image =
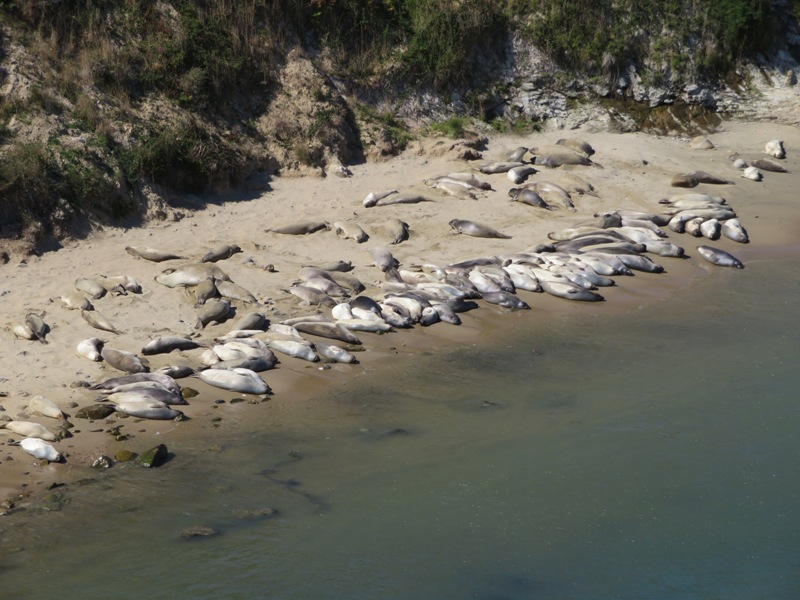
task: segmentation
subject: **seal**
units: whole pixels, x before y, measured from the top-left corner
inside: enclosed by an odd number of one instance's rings
[[[209,278],[198,283],[194,288],[195,308],[199,307],[206,303],[209,299],[219,297],[219,293],[214,279]],[[188,292],[188,286],[184,288]]]
[[[155,281],[171,288],[177,287],[196,286],[206,279],[223,280],[227,281],[231,279],[222,269],[215,264],[211,263],[187,263],[174,268],[167,269],[155,277]]]
[[[515,309],[530,309],[529,305],[515,295],[511,293],[503,291],[497,291],[495,292],[488,292],[483,294],[482,297],[487,302],[498,305],[504,308]]]
[[[558,202],[563,207],[573,212],[576,210],[569,193],[562,187],[554,183],[547,181],[539,181],[525,186],[536,192],[545,199],[549,199]]]
[[[531,206],[548,210],[554,210],[557,208],[550,205],[535,191],[529,188],[511,188],[508,193],[509,197],[514,201]]]
[[[155,388],[137,388],[123,391],[115,392],[108,394],[105,399],[115,404],[122,402],[160,402],[166,405],[185,405],[189,403],[183,398],[182,393],[176,393],[170,390]]]
[[[502,161],[498,162],[494,162],[483,166],[479,169],[482,174],[491,174],[506,173],[516,167],[521,167],[526,166],[525,163],[517,161]]]
[[[348,364],[356,364],[359,362],[354,355],[339,346],[332,344],[320,344],[317,346],[319,355],[331,361]]]
[[[409,238],[409,224],[397,218],[392,217],[386,224],[385,227],[391,241],[389,243],[393,245],[401,243]]]
[[[335,340],[349,344],[360,345],[361,343],[360,339],[347,329],[336,323],[310,322],[300,322],[293,325],[299,332]]]
[[[703,237],[713,241],[719,239],[721,232],[721,225],[718,219],[709,219],[704,221],[700,226],[700,231]]]
[[[87,278],[79,278],[75,280],[74,286],[78,290],[87,293],[91,298],[96,300],[102,298],[107,292],[97,281]]]
[[[258,302],[254,295],[247,289],[231,281],[217,281],[215,284],[217,290],[222,297],[248,303],[257,304]]]
[[[288,235],[304,235],[314,233],[321,230],[329,230],[330,226],[327,222],[317,221],[308,221],[310,222],[295,223],[267,229],[264,231]]]
[[[295,285],[285,291],[299,298],[306,304],[311,305],[332,307],[337,304],[335,300],[327,294],[315,288],[303,285]]]
[[[231,308],[230,304],[227,300],[214,298],[208,301],[203,306],[199,308],[197,313],[198,318],[194,329],[204,329],[210,323],[220,323],[227,319]]]
[[[148,247],[138,247],[126,246],[125,251],[132,256],[154,262],[162,262],[170,260],[184,259],[186,257]]]
[[[556,297],[576,301],[585,301],[590,302],[603,301],[604,297],[597,293],[574,284],[570,283],[555,281],[539,280],[544,291],[549,294]]]
[[[397,195],[388,196],[370,203],[366,203],[366,199],[365,199],[364,207],[385,206],[396,204],[413,204],[425,202],[431,202],[432,200],[421,194],[401,194]]]
[[[91,311],[81,310],[80,314],[88,324],[95,328],[117,334],[122,334],[123,332],[115,327],[109,320],[100,313],[93,310]]]
[[[742,177],[749,180],[758,182],[762,180],[763,176],[762,173],[755,167],[752,166],[745,168],[742,174]]]
[[[507,159],[508,162],[523,162],[524,158],[528,151],[527,147],[520,146],[508,154]]]
[[[148,372],[149,368],[143,363],[139,357],[132,353],[103,346],[100,352],[102,358],[111,366],[117,369],[131,374]]]
[[[40,316],[34,313],[27,313],[25,320],[25,324],[33,334],[34,338],[44,345],[48,343],[45,337],[49,331],[49,327]]]
[[[189,350],[203,346],[194,340],[184,337],[168,336],[157,338],[147,343],[141,350],[143,355],[152,355],[165,353],[169,353],[175,350]]]
[[[461,181],[471,186],[485,191],[492,190],[491,184],[480,179],[473,173],[469,172],[453,172],[446,175],[449,179]]]
[[[741,224],[738,218],[732,218],[723,222],[721,226],[721,234],[726,237],[736,242],[745,244],[749,243],[749,237],[746,230]]]
[[[25,452],[41,460],[46,460],[50,462],[64,462],[63,456],[50,444],[38,438],[27,438],[20,440],[19,445]]]
[[[744,266],[739,259],[725,251],[720,249],[708,246],[698,246],[697,249],[702,257],[709,262],[717,266],[732,267],[740,269],[744,269]]]
[[[591,145],[584,140],[577,138],[562,138],[556,141],[556,145],[564,146],[573,150],[584,154],[588,157],[594,155],[595,151]]]
[[[446,178],[440,178],[435,180],[426,180],[425,183],[430,187],[440,190],[446,194],[457,198],[475,200],[478,198],[475,193],[471,191],[470,187],[463,182],[450,180]]]
[[[764,159],[757,159],[752,161],[751,162],[751,166],[761,170],[766,171],[780,173],[788,173],[787,169],[781,165],[772,161]]]
[[[102,357],[100,351],[104,342],[100,338],[92,337],[79,342],[76,348],[76,351],[78,355],[91,361],[98,362],[102,360]]]
[[[531,175],[537,173],[537,170],[533,167],[529,165],[525,165],[520,167],[514,167],[507,172],[507,178],[515,185],[522,183]]]
[[[310,288],[316,289],[332,297],[349,297],[349,294],[347,290],[335,282],[332,278],[319,276],[311,277],[304,280],[303,285]]]
[[[700,183],[710,184],[717,185],[729,185],[734,183],[728,180],[703,171],[695,171],[690,174]]]
[[[318,362],[320,359],[308,342],[275,339],[269,342],[270,349],[292,357],[299,358],[311,362]]]
[[[28,409],[33,412],[40,414],[44,416],[61,420],[65,420],[65,415],[61,410],[54,402],[40,395],[37,395],[32,398],[29,404]]]
[[[505,239],[511,239],[511,236],[501,233],[491,227],[468,220],[456,219],[452,219],[449,223],[450,227],[460,234],[464,234],[474,237]]]
[[[263,313],[257,312],[250,312],[242,317],[242,318],[233,325],[233,330],[257,330],[266,331],[269,325],[269,321]]]
[[[172,409],[167,405],[162,402],[154,401],[124,400],[115,405],[115,411],[139,418],[143,418],[153,420],[172,420],[183,416],[182,412]]]
[[[63,307],[72,310],[93,310],[93,306],[87,298],[78,292],[68,292],[59,296]]]
[[[374,265],[379,268],[382,272],[386,272],[389,269],[398,267],[400,263],[391,253],[386,247],[378,246],[370,248],[370,251],[373,257]]]
[[[157,373],[139,373],[135,374],[113,378],[98,382],[90,386],[90,389],[95,390],[111,391],[116,390],[123,386],[133,386],[140,385],[143,387],[154,387],[147,384],[155,384],[176,394],[180,394],[180,388],[173,378],[163,374]]]
[[[699,183],[695,177],[690,173],[683,173],[681,174],[677,174],[672,177],[670,184],[672,187],[687,188],[692,188],[696,187]]]
[[[210,369],[199,373],[199,378],[206,383],[215,387],[241,393],[259,395],[265,395],[271,393],[271,389],[263,379],[254,371],[240,368],[230,370]]]
[[[399,193],[397,189],[391,189],[386,191],[380,192],[371,192],[363,199],[362,203],[364,207],[372,207],[376,205],[381,200],[391,195]]]
[[[365,243],[369,238],[369,236],[357,223],[344,221],[336,221],[333,225],[336,235],[345,239],[352,239],[358,243]]]
[[[766,143],[764,152],[769,155],[775,158],[781,159],[785,158],[786,155],[782,140],[776,140],[772,140]]]
[[[48,441],[56,441],[59,437],[43,425],[35,422],[23,421],[8,421],[0,425],[9,431],[27,437]]]
[[[218,246],[206,253],[200,260],[201,263],[214,262],[229,258],[235,254],[243,252],[238,245],[223,244],[223,245]]]

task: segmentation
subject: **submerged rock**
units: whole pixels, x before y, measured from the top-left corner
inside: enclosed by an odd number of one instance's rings
[[[135,460],[136,464],[148,468],[161,466],[166,460],[168,456],[168,450],[165,444],[159,444],[138,456]]]
[[[243,509],[236,509],[232,511],[232,515],[234,518],[242,520],[272,517],[278,515],[278,510],[274,508],[265,507],[267,508]]]
[[[192,539],[200,537],[211,537],[219,534],[219,530],[211,527],[203,526],[192,526],[180,531],[180,537],[186,539]]]

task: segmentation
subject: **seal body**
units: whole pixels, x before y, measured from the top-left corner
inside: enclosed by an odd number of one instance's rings
[[[184,259],[182,256],[148,247],[138,247],[126,246],[125,251],[132,256],[154,262],[161,262],[169,260]]]
[[[53,446],[38,438],[25,438],[18,443],[24,451],[38,459],[42,460],[46,460],[50,462],[63,462],[63,457]]]
[[[707,246],[697,246],[698,251],[703,258],[715,265],[743,269],[744,265],[735,257],[727,252],[720,249]]]
[[[368,234],[356,223],[344,221],[338,221],[333,224],[335,233],[339,236],[345,239],[352,239],[358,243],[365,243],[369,238]]]
[[[324,229],[326,230],[330,228],[327,222],[313,221],[307,222],[289,224],[274,228],[268,229],[265,231],[282,234],[291,235],[304,235],[316,232]]]
[[[201,263],[212,262],[217,262],[217,261],[229,258],[235,254],[242,252],[241,248],[237,245],[224,244],[214,248],[203,256],[200,261]]]
[[[144,373],[149,370],[135,354],[128,352],[107,347],[103,347],[100,352],[101,356],[108,364],[117,369],[131,374],[140,373]]]
[[[459,233],[475,237],[489,238],[510,239],[511,236],[503,234],[488,226],[467,220],[458,219],[454,219],[449,222],[450,227]]]
[[[232,370],[212,369],[200,372],[199,377],[201,380],[215,387],[241,393],[260,395],[268,394],[271,390],[264,380],[255,372],[247,369],[237,368]]]

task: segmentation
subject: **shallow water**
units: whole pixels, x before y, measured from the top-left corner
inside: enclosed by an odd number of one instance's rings
[[[797,318],[800,259],[754,260],[744,271],[719,269],[681,294],[620,316],[557,316],[546,322],[531,313],[530,328],[489,349],[470,345],[451,351],[398,359],[393,365],[275,416],[264,403],[264,421],[249,432],[222,433],[175,449],[177,458],[158,470],[114,468],[98,481],[69,488],[62,511],[5,518],[0,569],[5,597],[33,598],[79,589],[81,598],[470,598],[481,599],[800,598],[799,430],[800,322]],[[222,533],[214,537],[182,542],[177,532],[194,524],[212,526]],[[234,510],[275,506],[281,514],[269,519],[240,519]]]

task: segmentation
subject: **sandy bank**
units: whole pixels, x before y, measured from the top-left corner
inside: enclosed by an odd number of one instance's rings
[[[235,282],[253,292],[260,306],[233,302],[239,315],[258,309],[273,321],[314,312],[285,291],[303,265],[350,259],[356,275],[373,295],[384,276],[372,263],[369,247],[388,244],[386,221],[394,216],[410,224],[410,240],[389,248],[403,266],[422,263],[446,264],[473,257],[511,253],[547,241],[547,233],[587,220],[595,213],[625,208],[659,213],[658,199],[674,194],[698,192],[724,196],[748,229],[752,242],[745,246],[725,239],[711,244],[733,253],[747,265],[779,254],[796,244],[800,213],[795,209],[800,162],[800,129],[780,125],[730,122],[710,137],[714,150],[691,150],[686,138],[657,138],[643,134],[573,133],[593,144],[597,166],[542,170],[529,181],[564,181],[563,171],[572,172],[593,184],[599,197],[573,194],[576,211],[546,211],[510,201],[507,192],[513,185],[504,174],[480,176],[495,188],[476,201],[448,197],[423,185],[425,179],[477,166],[436,154],[436,141],[427,141],[390,162],[354,166],[352,178],[276,178],[271,191],[258,197],[216,203],[179,221],[153,223],[142,229],[109,229],[40,256],[15,256],[0,268],[0,323],[9,326],[0,333],[0,400],[6,416],[55,426],[53,419],[25,414],[30,399],[37,394],[51,399],[69,414],[96,402],[98,394],[79,385],[123,374],[104,363],[91,363],[75,354],[76,344],[96,335],[115,348],[138,353],[149,340],[162,335],[193,335],[196,315],[192,300],[179,288],[171,289],[155,282],[152,277],[181,260],[156,264],[127,255],[125,246],[151,246],[196,260],[219,243],[238,244],[244,252],[217,263]],[[601,290],[608,302],[592,304],[565,301],[547,295],[519,292],[534,310],[510,312],[482,303],[482,309],[463,314],[461,327],[444,324],[384,335],[358,334],[365,344],[357,365],[322,366],[283,356],[276,370],[261,373],[275,393],[265,404],[229,404],[230,397],[188,378],[179,382],[202,392],[183,409],[189,420],[180,422],[110,418],[100,423],[73,419],[73,436],[54,444],[69,456],[65,464],[42,464],[7,442],[20,437],[0,429],[0,499],[16,494],[23,486],[36,491],[51,482],[87,477],[94,459],[122,448],[138,451],[185,435],[214,435],[215,399],[226,399],[225,427],[246,427],[254,411],[283,410],[375,368],[394,354],[424,351],[457,344],[485,343],[544,315],[581,313],[599,315],[622,311],[667,297],[717,268],[699,258],[694,248],[704,241],[671,232],[668,239],[686,248],[690,259],[654,258],[667,269],[667,274],[617,278],[618,287]],[[76,311],[64,309],[57,297],[71,290],[77,277],[132,275],[143,287],[142,293],[93,300],[95,308],[125,333],[116,335],[91,328]],[[749,160],[760,157],[764,143],[772,139],[784,139],[790,174],[767,173],[761,183],[744,180],[730,162],[733,155]],[[371,237],[364,245],[338,237],[330,230],[299,237],[265,232],[267,228],[308,220],[355,220]],[[500,160],[514,147],[550,144],[567,134],[552,132],[523,137],[492,138],[483,157]],[[391,188],[425,194],[432,202],[363,208],[364,195]],[[15,338],[9,327],[23,321],[27,312],[40,313],[51,329],[47,345]],[[687,191],[668,186],[674,173],[702,170],[730,179],[734,185],[702,185]],[[512,239],[485,239],[453,234],[447,223],[454,218],[476,220],[510,235]],[[199,364],[199,349],[149,357],[152,369],[168,364]],[[225,323],[207,327],[198,338],[204,341],[228,332],[237,316]],[[119,424],[129,440],[116,442],[107,430]],[[274,265],[274,273],[260,267]]]

